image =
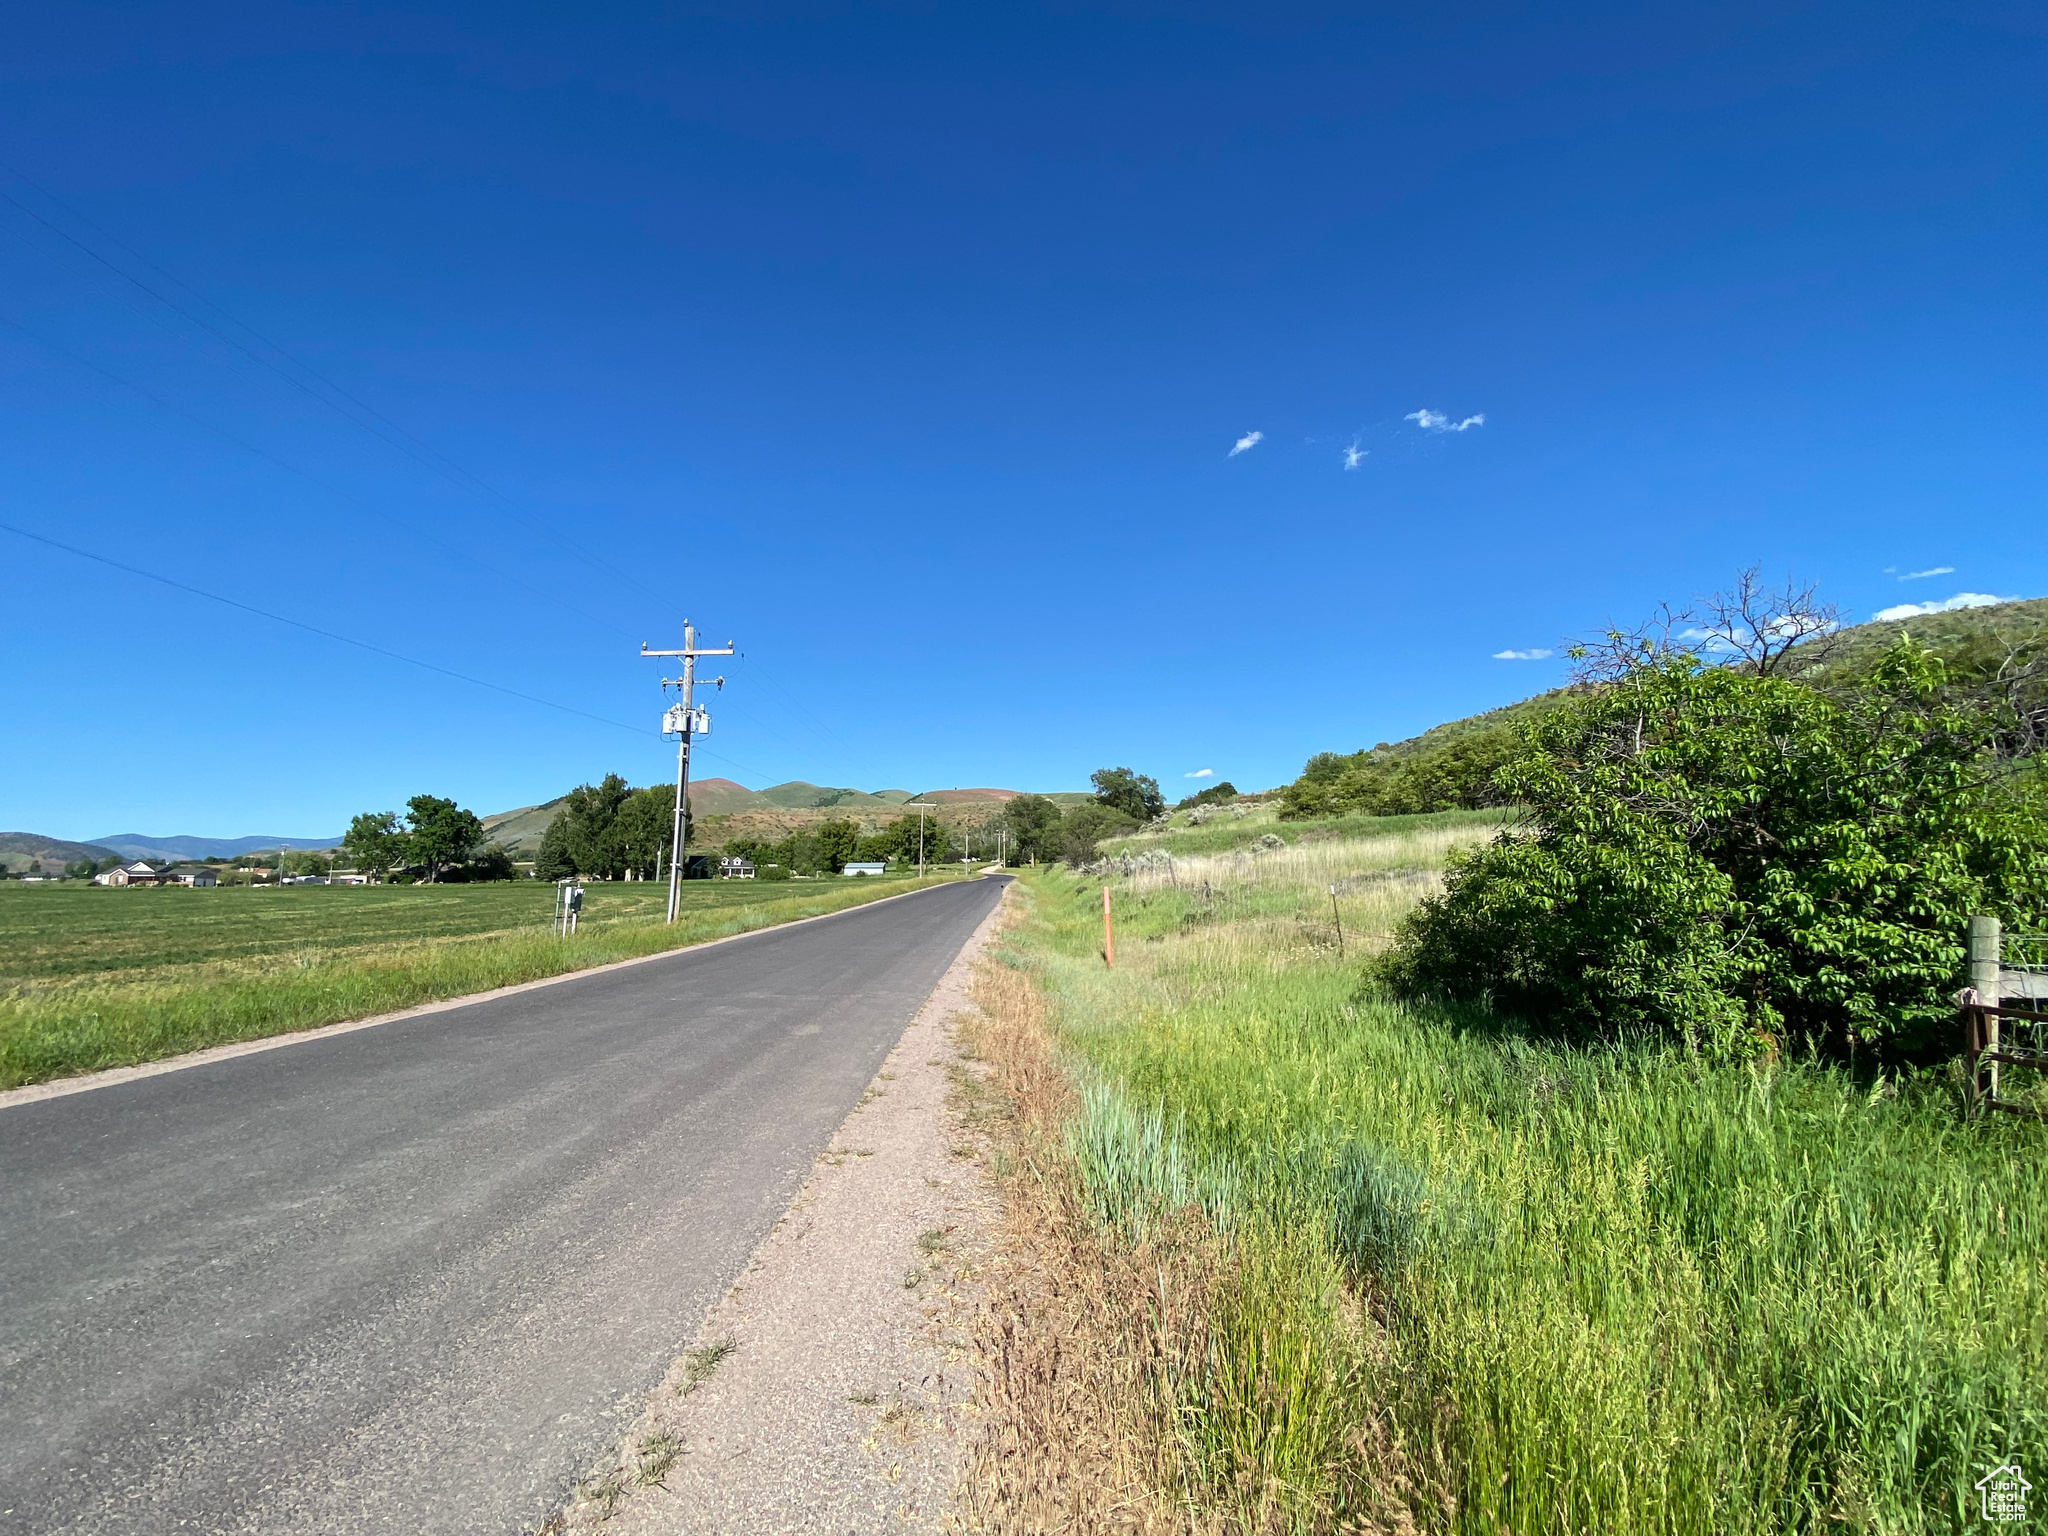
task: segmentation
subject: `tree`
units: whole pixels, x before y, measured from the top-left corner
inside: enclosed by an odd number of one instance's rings
[[[623,777],[611,772],[596,785],[582,784],[569,793],[558,816],[566,818],[567,847],[578,873],[608,879],[622,878],[627,866],[627,853],[617,827],[619,812],[631,793]]]
[[[666,866],[674,833],[673,822],[675,799],[675,786],[666,784],[632,790],[620,804],[613,824],[612,835],[624,865],[642,878],[650,878]]]
[[[493,842],[481,850],[463,870],[469,880],[479,882],[507,881],[518,878],[517,867],[509,851],[502,844]]]
[[[438,881],[444,870],[467,861],[483,841],[483,827],[478,817],[450,800],[421,794],[408,800],[408,825],[405,837],[409,861],[425,866],[429,882]]]
[[[1839,1051],[1876,1044],[1904,1052],[1950,1028],[1969,914],[1982,910],[2032,929],[2048,914],[2048,827],[2037,772],[2018,770],[1998,752],[2014,718],[2005,702],[1952,686],[1941,661],[1903,637],[1862,687],[1833,697],[1756,665],[1709,666],[1696,654],[1648,648],[1601,687],[1538,722],[1497,780],[1530,820],[1450,871],[1445,890],[1410,917],[1390,969],[1403,985],[1453,995],[1491,995],[1506,1006],[1606,1032],[1652,1029],[1734,1055],[1774,1049],[1791,1037]]]
[[[837,873],[856,857],[861,838],[859,824],[850,820],[832,820],[821,824],[814,830],[820,866],[830,872]]]
[[[1070,864],[1076,866],[1093,861],[1097,856],[1099,841],[1134,831],[1141,823],[1118,808],[1098,802],[1087,802],[1071,808],[1062,819],[1058,831],[1060,854]]]
[[[538,878],[554,881],[573,877],[578,871],[569,849],[568,818],[565,812],[557,812],[543,833],[535,862],[535,873]]]
[[[377,878],[405,862],[405,839],[395,812],[374,813],[366,812],[354,816],[341,844],[341,852],[354,869]]]
[[[1231,801],[1236,799],[1239,793],[1230,781],[1224,780],[1184,798],[1176,804],[1176,809],[1189,809],[1196,806]]]
[[[1061,814],[1058,806],[1043,796],[1025,794],[1012,797],[1003,807],[1001,826],[1008,834],[1008,859],[1016,863],[1050,861],[1061,856],[1063,847],[1059,834]]]
[[[1166,803],[1155,779],[1137,774],[1125,767],[1098,770],[1090,776],[1097,804],[1119,811],[1137,824],[1148,822],[1165,813]]]
[[[323,875],[329,872],[329,861],[317,852],[309,850],[286,850],[280,854],[278,866],[280,873],[294,875]]]

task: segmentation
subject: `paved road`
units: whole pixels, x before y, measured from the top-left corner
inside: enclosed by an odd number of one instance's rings
[[[941,887],[820,921],[389,1025],[0,1111],[0,1532],[508,1533],[533,1530],[617,1434],[767,1230],[955,953],[997,899],[996,881]]]

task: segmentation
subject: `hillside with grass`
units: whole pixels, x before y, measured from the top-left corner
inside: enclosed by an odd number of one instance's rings
[[[98,844],[74,842],[26,832],[0,832],[0,868],[12,874],[22,874],[38,866],[48,874],[57,875],[69,864],[86,860],[99,861],[120,856],[113,849]]]
[[[1501,707],[1434,726],[1412,738],[1347,752],[1325,751],[1310,759],[1301,775],[1281,792],[1283,817],[1316,818],[1345,812],[1390,815],[1498,805],[1503,798],[1491,778],[1513,753],[1523,733],[1570,699],[1576,690],[1565,686]],[[1903,635],[1937,654],[1963,679],[1988,680],[2016,651],[2023,658],[2048,648],[2048,598],[1861,624],[1809,641],[1796,650],[1788,674],[1819,687],[1850,686],[1866,678]]]

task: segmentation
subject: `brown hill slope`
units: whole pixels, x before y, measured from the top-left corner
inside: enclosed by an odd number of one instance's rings
[[[96,860],[118,857],[114,850],[95,844],[78,843],[25,832],[0,832],[0,867],[17,874],[27,871],[33,863],[40,862],[45,873],[58,874],[66,864],[89,858]]]

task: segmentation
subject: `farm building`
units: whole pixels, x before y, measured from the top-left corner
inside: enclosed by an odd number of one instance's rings
[[[886,873],[887,866],[885,862],[877,861],[873,862],[856,862],[848,863],[843,867],[842,874],[848,876],[878,876]]]

